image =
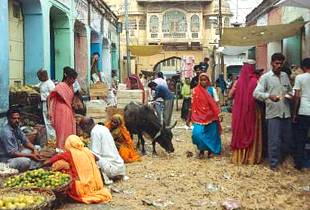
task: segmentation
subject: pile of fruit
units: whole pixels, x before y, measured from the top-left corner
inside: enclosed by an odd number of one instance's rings
[[[22,174],[11,177],[5,180],[4,185],[6,187],[30,188],[39,188],[50,189],[54,189],[67,183],[70,181],[70,176],[66,174],[64,174],[60,172],[55,172],[49,171],[42,169],[36,169],[38,170],[29,171]]]
[[[33,195],[15,194],[16,193],[9,195],[4,195],[0,197],[0,209],[21,209],[35,207],[41,205],[45,200],[45,198],[43,196],[39,195]]]
[[[39,92],[33,87],[28,85],[22,86],[17,86],[15,85],[10,87],[10,92],[26,92],[28,94],[39,94]]]

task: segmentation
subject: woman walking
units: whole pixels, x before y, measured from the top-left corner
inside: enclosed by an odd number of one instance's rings
[[[233,96],[234,100],[232,111],[232,135],[231,148],[233,152],[232,159],[233,164],[256,164],[260,163],[262,156],[262,110],[256,102],[254,96],[253,98],[253,93],[257,85],[258,80],[259,76],[259,72],[255,73],[255,64],[244,63],[235,90],[231,95]]]
[[[56,133],[56,147],[62,149],[64,148],[65,140],[68,136],[76,133],[76,125],[74,113],[72,106],[74,95],[73,85],[77,77],[77,72],[73,69],[69,67],[65,67],[64,78],[63,82],[60,82],[51,93],[48,100],[49,108],[49,116],[51,120],[52,124],[55,129]]]
[[[193,89],[192,106],[191,115],[190,120],[193,124],[192,140],[195,145],[197,145],[199,152],[199,158],[204,158],[204,151],[208,151],[208,157],[211,157],[212,154],[221,154],[221,140],[220,136],[221,128],[219,118],[220,110],[213,97],[216,96],[216,93],[211,85],[207,74],[203,73],[199,77],[199,84]]]

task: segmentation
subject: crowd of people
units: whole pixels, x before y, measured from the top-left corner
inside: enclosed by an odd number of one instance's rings
[[[70,189],[68,194],[71,198],[80,202],[89,203],[109,202],[112,198],[110,192],[104,187],[103,183],[110,184],[117,180],[127,180],[125,163],[130,163],[141,160],[139,155],[136,150],[131,136],[125,126],[122,115],[115,114],[105,125],[96,124],[93,119],[84,116],[79,123],[79,127],[82,129],[83,133],[90,137],[90,144],[87,148],[80,137],[76,135],[76,123],[75,112],[81,104],[79,92],[74,90],[74,85],[78,75],[76,71],[69,67],[64,67],[63,81],[56,85],[49,79],[46,70],[40,69],[37,74],[40,83],[37,85],[40,89],[44,122],[46,126],[47,137],[54,136],[57,154],[47,161],[40,154],[41,147],[30,142],[20,128],[21,120],[21,110],[13,105],[7,112],[7,124],[1,129],[0,136],[0,161],[6,163],[9,167],[17,169],[21,172],[42,167],[50,166],[53,171],[60,171],[70,174],[73,181],[70,185]]]
[[[38,85],[40,89],[44,120],[48,136],[54,136],[56,140],[56,149],[58,153],[50,159],[44,162],[39,152],[41,147],[30,142],[20,128],[21,113],[18,108],[12,107],[7,112],[7,123],[0,132],[1,145],[0,150],[0,161],[8,164],[11,168],[15,168],[22,172],[27,170],[45,166],[51,166],[52,170],[65,172],[71,175],[73,181],[70,187],[69,196],[77,201],[87,203],[109,202],[113,198],[103,183],[110,184],[117,180],[127,180],[125,163],[130,163],[141,160],[131,136],[126,127],[122,115],[116,114],[104,124],[96,124],[92,118],[84,117],[79,121],[79,126],[85,134],[90,137],[90,144],[86,148],[80,137],[76,135],[75,111],[80,107],[79,93],[74,87],[78,74],[75,70],[69,67],[65,67],[62,81],[55,86],[44,69],[40,69],[37,74],[40,81]],[[266,156],[271,169],[275,171],[288,155],[293,155],[296,169],[302,170],[304,159],[304,150],[306,142],[309,137],[310,117],[310,58],[303,59],[301,66],[303,71],[292,79],[286,73],[282,71],[285,58],[281,53],[275,53],[271,58],[271,70],[265,72],[261,69],[255,69],[255,61],[251,60],[245,61],[237,81],[232,86],[229,95],[233,100],[232,111],[232,134],[231,145],[232,155],[231,159],[234,164],[260,164]],[[185,78],[182,87],[183,103],[181,117],[189,127],[192,122],[192,141],[199,151],[198,158],[204,158],[206,151],[208,158],[220,155],[222,150],[221,137],[221,106],[218,91],[212,84],[207,74],[208,66],[208,58],[194,67],[195,76],[191,78]],[[171,122],[174,100],[174,96],[169,87],[162,72],[159,72],[154,80],[147,83],[153,94],[152,104],[159,120],[164,126],[169,126]],[[144,89],[145,85],[140,80],[138,76],[133,75],[128,78],[127,88],[132,89]],[[224,77],[220,75],[219,79],[215,83],[222,93],[226,90]],[[94,82],[98,73],[94,64],[93,76]],[[98,55],[94,54],[94,63]],[[97,82],[103,81],[100,76]]]
[[[305,159],[304,154],[305,145],[309,137],[310,121],[309,123],[310,113],[310,58],[305,58],[302,62],[301,66],[303,70],[299,75],[294,72],[290,77],[284,71],[283,66],[285,59],[284,55],[280,53],[275,53],[271,58],[271,68],[268,72],[261,69],[255,69],[255,60],[249,60],[245,61],[237,80],[232,84],[228,95],[233,100],[232,109],[232,137],[231,141],[232,161],[235,164],[258,164],[267,158],[271,170],[277,170],[278,166],[290,155],[294,157],[295,169],[302,170]],[[220,136],[221,132],[221,109],[218,95],[222,94],[228,92],[226,83],[222,74],[216,81],[215,85],[220,88],[220,94],[217,94],[216,90],[212,85],[205,70],[199,65],[195,65],[194,70],[196,75],[191,79],[186,77],[182,89],[182,94],[184,98],[181,114],[181,118],[185,120],[188,126],[193,123],[192,140],[199,150],[199,157],[202,159],[206,150],[209,158],[212,154],[219,155],[221,152],[221,140]]]

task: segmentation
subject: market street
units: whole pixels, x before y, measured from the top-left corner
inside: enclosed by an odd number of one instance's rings
[[[231,156],[229,148],[231,131],[230,130],[230,115],[226,114],[223,124],[224,131],[222,136],[223,150],[222,158],[205,159],[201,160],[196,157],[198,153],[191,139],[191,131],[184,128],[184,124],[179,118],[180,112],[174,112],[174,118],[178,120],[178,124],[174,130],[174,137],[173,142],[175,146],[175,153],[168,155],[157,145],[158,156],[153,156],[150,141],[147,141],[147,155],[143,157],[142,161],[129,164],[126,165],[130,180],[123,182],[118,182],[110,186],[114,200],[110,204],[104,205],[67,204],[58,209],[107,209],[120,210],[131,209],[136,210],[161,208],[168,209],[222,209],[221,204],[225,201],[231,199],[239,201],[243,208],[250,209],[285,209],[294,210],[309,209],[310,197],[310,170],[308,169],[303,172],[295,170],[290,159],[281,166],[279,172],[274,172],[269,169],[267,163],[251,166],[244,165],[238,166],[231,164],[230,159]]]

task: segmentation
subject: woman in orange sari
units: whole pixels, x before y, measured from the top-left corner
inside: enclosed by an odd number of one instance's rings
[[[108,202],[112,200],[112,197],[109,191],[104,187],[101,176],[100,172],[96,164],[95,156],[92,153],[88,148],[84,147],[84,144],[78,136],[74,135],[70,135],[66,140],[65,145],[65,152],[57,155],[51,158],[48,162],[48,164],[52,164],[52,171],[61,171],[70,174],[73,181],[71,182],[70,189],[68,195],[75,200],[81,202],[88,204],[93,203],[97,203]]]
[[[120,155],[124,161],[125,163],[129,163],[141,160],[140,157],[136,151],[134,145],[134,143],[131,137],[129,132],[125,126],[124,120],[122,116],[118,114],[114,114],[110,122],[108,122],[106,126],[110,131],[113,137],[117,147]]]
[[[51,93],[48,100],[49,114],[50,119],[54,128],[56,132],[56,147],[62,149],[64,148],[65,140],[69,135],[76,134],[76,125],[74,113],[72,106],[72,104],[74,97],[73,83],[74,83],[77,77],[77,72],[73,69],[69,67],[65,67],[64,78],[63,82],[60,82]]]

